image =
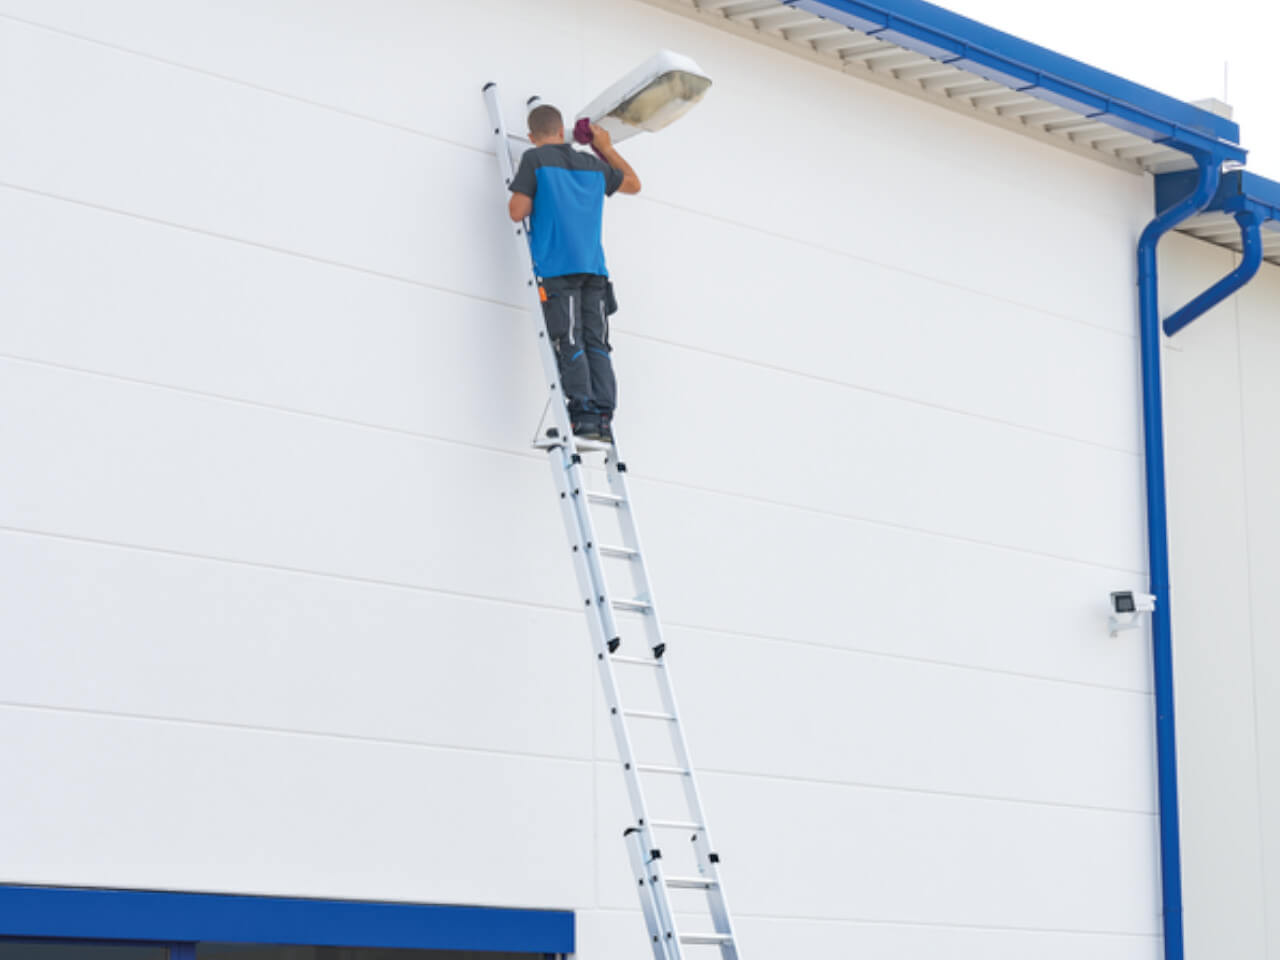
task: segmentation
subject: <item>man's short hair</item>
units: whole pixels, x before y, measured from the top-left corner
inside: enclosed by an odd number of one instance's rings
[[[530,133],[539,137],[552,136],[563,128],[563,119],[559,110],[553,106],[543,103],[528,114],[528,124]]]

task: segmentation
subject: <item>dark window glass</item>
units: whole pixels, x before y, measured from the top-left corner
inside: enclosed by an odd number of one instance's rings
[[[0,940],[0,960],[168,960],[168,949],[164,946],[102,944],[80,942],[64,942],[60,943],[9,941]]]
[[[396,949],[228,944],[201,943],[197,948],[197,960],[527,960],[541,960],[542,954],[526,954],[408,949]]]

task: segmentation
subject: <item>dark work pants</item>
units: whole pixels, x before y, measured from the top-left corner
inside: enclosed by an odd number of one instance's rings
[[[611,414],[616,406],[616,383],[610,357],[611,348],[608,341],[608,319],[605,306],[606,277],[592,274],[572,274],[542,279],[542,286],[546,294],[543,309],[547,330],[557,357],[561,382],[571,416],[586,414]]]

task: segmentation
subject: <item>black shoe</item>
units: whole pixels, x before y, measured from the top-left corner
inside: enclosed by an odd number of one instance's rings
[[[600,416],[593,414],[582,414],[573,419],[572,429],[575,436],[585,439],[591,439],[596,440],[601,438],[601,427]]]
[[[598,440],[612,444],[613,442],[613,436],[611,428],[611,414],[601,414],[599,418],[599,425]]]

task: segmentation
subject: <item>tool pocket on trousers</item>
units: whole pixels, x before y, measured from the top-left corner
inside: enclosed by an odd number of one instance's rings
[[[570,326],[572,314],[572,298],[563,294],[547,291],[546,299],[543,305],[544,319],[548,335],[557,347],[570,336]]]

